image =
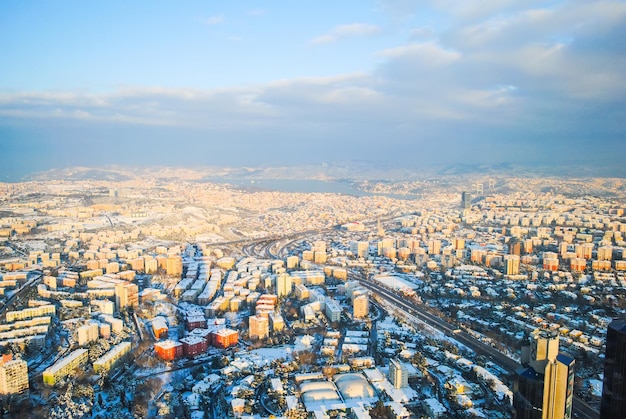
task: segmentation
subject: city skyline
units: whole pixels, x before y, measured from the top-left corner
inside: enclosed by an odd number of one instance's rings
[[[236,4],[190,2],[181,8],[163,3],[108,4],[104,6],[71,2],[59,4],[9,3],[0,6],[0,47],[7,63],[0,72],[0,159],[3,180],[15,179],[34,171],[77,166],[124,165],[278,165],[365,160],[411,168],[457,163],[484,164],[497,162],[616,166],[626,151],[624,144],[625,46],[626,1],[483,2],[470,5],[444,1],[416,2],[408,0],[291,5],[275,2]]]

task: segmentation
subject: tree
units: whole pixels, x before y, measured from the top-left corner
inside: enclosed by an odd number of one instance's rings
[[[426,361],[424,357],[421,352],[416,352],[413,356],[411,360],[413,364],[421,369],[425,368],[426,366]]]
[[[372,419],[394,419],[395,417],[392,410],[390,406],[385,406],[383,402],[380,400],[376,402],[376,403],[372,409],[370,409],[369,414]]]
[[[305,419],[308,417],[308,413],[306,411],[298,409],[291,409],[287,411],[285,416],[289,419]]]

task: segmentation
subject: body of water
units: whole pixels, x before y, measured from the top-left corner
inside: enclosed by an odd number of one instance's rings
[[[329,193],[349,195],[358,197],[367,196],[384,196],[396,199],[415,199],[415,196],[378,193],[373,193],[357,189],[349,182],[319,180],[311,179],[236,179],[212,178],[205,180],[212,183],[227,184],[249,191],[273,191],[295,193]]]

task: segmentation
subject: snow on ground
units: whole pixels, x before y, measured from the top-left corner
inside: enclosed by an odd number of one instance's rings
[[[487,418],[487,417],[484,412],[480,409],[474,408],[469,408],[471,409],[467,409],[466,412],[469,416],[477,418]]]
[[[309,335],[303,335],[305,336],[298,337],[296,338],[294,350],[296,352],[300,352],[307,351],[311,349],[314,342],[314,340],[313,336]]]
[[[374,275],[373,279],[377,281],[386,286],[399,290],[408,288],[411,289],[416,289],[417,285],[413,283],[394,275],[384,274]]]
[[[205,234],[200,234],[195,237],[196,241],[203,242],[212,243],[216,243],[224,241],[224,237],[220,235],[213,233],[203,233]]]
[[[484,368],[477,365],[474,365],[473,369],[477,376],[486,382],[491,380],[493,382],[492,389],[496,395],[499,400],[503,400],[507,397],[509,397],[509,401],[513,401],[513,395],[510,389],[500,381],[500,379]]]
[[[197,382],[193,387],[192,391],[196,393],[204,393],[208,392],[213,384],[221,379],[219,375],[215,374],[210,374],[202,380]]]
[[[594,379],[590,379],[589,381],[588,379],[588,385],[591,392],[593,396],[598,397],[602,397],[602,393],[603,383],[601,380]]]
[[[255,360],[255,365],[261,365],[265,364],[269,365],[272,361],[282,359],[290,359],[292,355],[293,351],[293,345],[286,345],[278,347],[262,348],[249,351],[246,357],[251,360]]]
[[[47,247],[47,244],[42,240],[30,240],[26,241],[23,241],[21,244],[33,251],[45,251]]]

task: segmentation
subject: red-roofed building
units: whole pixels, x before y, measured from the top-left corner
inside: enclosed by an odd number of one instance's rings
[[[194,357],[200,354],[205,352],[208,348],[208,342],[204,339],[200,337],[196,336],[189,336],[180,340],[183,346],[183,355],[187,357]]]
[[[152,326],[153,332],[156,338],[156,339],[167,338],[168,336],[168,328],[165,319],[159,316],[159,317],[154,318],[152,321]]]
[[[213,345],[220,348],[224,349],[238,344],[238,332],[234,330],[225,328],[217,331],[213,332]]]
[[[157,355],[160,359],[167,361],[172,361],[177,359],[183,356],[183,344],[170,340],[155,343],[154,348]]]
[[[192,331],[194,329],[199,328],[201,329],[206,328],[207,324],[206,319],[204,316],[200,315],[196,315],[192,316],[188,316],[186,322],[186,326],[188,331]]]

